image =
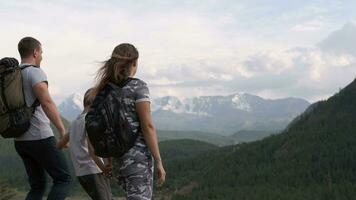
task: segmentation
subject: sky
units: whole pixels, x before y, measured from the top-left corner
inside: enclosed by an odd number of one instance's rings
[[[300,0],[296,1],[274,0],[182,0],[178,1],[160,0],[107,1],[91,0],[59,0],[55,1],[35,0],[22,1],[18,0],[0,0],[0,19],[1,33],[0,57],[19,57],[17,50],[17,41],[26,36],[32,36],[41,41],[44,53],[41,66],[48,76],[50,93],[57,104],[73,93],[83,93],[95,84],[94,78],[97,70],[110,55],[116,45],[126,42],[134,44],[138,48],[140,55],[137,77],[148,83],[152,98],[173,95],[181,98],[194,96],[225,95],[240,93],[248,93],[271,99],[292,97],[303,98],[311,102],[326,99],[354,80],[356,76],[356,11],[356,1],[346,0]]]

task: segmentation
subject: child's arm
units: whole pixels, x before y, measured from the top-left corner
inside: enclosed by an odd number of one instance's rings
[[[106,172],[107,171],[105,167],[105,165],[101,159],[97,156],[94,154],[94,150],[91,143],[89,142],[91,141],[87,138],[88,147],[89,153],[91,157],[100,169],[104,172]]]
[[[57,148],[60,149],[66,148],[68,147],[69,137],[69,133],[66,133],[57,143]]]
[[[112,167],[112,157],[107,158],[103,159],[106,167]]]

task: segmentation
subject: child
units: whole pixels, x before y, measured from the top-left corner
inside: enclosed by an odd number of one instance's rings
[[[107,178],[111,173],[112,169],[111,164],[111,159],[106,166],[102,159],[94,155],[93,150],[89,141],[86,134],[85,127],[85,116],[91,105],[93,98],[90,94],[92,89],[89,89],[85,94],[83,103],[84,105],[84,110],[70,126],[69,133],[64,136],[58,143],[57,147],[61,149],[62,148],[66,147],[67,143],[69,142],[71,156],[76,175],[81,185],[88,194],[93,200],[111,200],[112,198],[109,179]]]

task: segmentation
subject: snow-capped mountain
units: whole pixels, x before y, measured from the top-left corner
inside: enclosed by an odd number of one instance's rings
[[[70,121],[72,121],[82,112],[83,108],[83,95],[82,95],[78,93],[77,94],[73,94],[66,98],[58,107],[59,111],[63,117]]]
[[[155,112],[161,110],[170,111],[176,113],[182,113],[202,115],[214,115],[216,108],[221,106],[225,106],[229,107],[233,109],[242,110],[248,112],[252,112],[250,103],[248,101],[248,94],[234,94],[236,95],[224,96],[207,96],[197,97],[182,99],[172,96],[168,96],[156,99],[153,100],[152,107],[152,111]]]
[[[157,129],[168,130],[200,131],[217,133],[223,135],[235,133],[241,130],[249,130],[278,131],[284,129],[288,123],[305,110],[311,104],[303,99],[294,98],[276,99],[274,100],[261,98],[261,97],[245,93],[238,93],[226,96],[203,96],[187,98],[180,98],[172,96],[168,96],[154,99],[151,106],[153,116]],[[78,94],[73,94],[64,101],[59,107],[61,114],[70,121],[74,119],[82,110],[82,96]]]
[[[308,102],[302,99],[293,98],[279,99],[274,100],[264,99],[257,96],[244,93],[240,94],[241,93],[227,96],[205,96],[182,99],[172,96],[168,96],[152,100],[152,109],[153,113],[160,111],[169,111],[175,113],[181,113],[213,116],[214,114],[223,113],[227,110],[231,112],[245,112],[249,113],[264,112],[284,112],[280,114],[290,114],[292,117],[295,113],[299,113],[301,109],[305,109],[309,104]],[[290,107],[295,104],[298,107]]]
[[[176,97],[170,96],[154,99],[152,103],[152,109],[154,120],[158,129],[171,130],[192,130],[219,133],[223,135],[234,133],[241,130],[249,130],[278,131],[284,129],[287,124],[294,118],[304,111],[310,104],[306,100],[296,98],[274,99],[276,100],[264,99],[254,95],[241,93],[225,96],[205,96],[182,99]]]

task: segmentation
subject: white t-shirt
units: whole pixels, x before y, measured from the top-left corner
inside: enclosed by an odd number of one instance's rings
[[[35,111],[30,121],[30,127],[27,132],[25,132],[22,136],[15,138],[15,141],[28,141],[39,140],[47,138],[53,136],[53,132],[50,126],[50,121],[44,112],[41,106],[37,106]],[[21,71],[23,80],[23,87],[25,99],[27,106],[32,106],[36,98],[35,94],[33,90],[33,86],[39,83],[44,82],[48,83],[46,74],[44,72],[41,68],[31,66],[26,68]],[[19,66],[28,65],[26,64],[22,64]]]
[[[76,176],[83,176],[85,175],[101,173],[102,172],[91,157],[89,153],[87,140],[87,136],[85,128],[85,113],[80,115],[79,115],[76,120],[71,123],[69,130],[69,145],[72,162],[74,167]]]

